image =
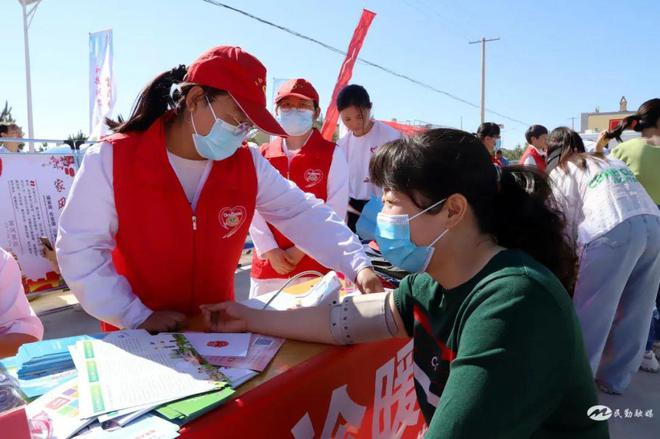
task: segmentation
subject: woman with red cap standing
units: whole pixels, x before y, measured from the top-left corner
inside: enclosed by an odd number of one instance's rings
[[[291,180],[301,189],[324,201],[341,218],[345,218],[348,199],[348,166],[343,153],[336,147],[335,143],[325,140],[317,129],[312,126],[320,114],[319,95],[311,83],[303,78],[289,80],[280,87],[275,100],[276,112],[280,124],[288,134],[288,138],[278,137],[270,143],[262,145],[260,149],[262,155],[285,177]],[[249,231],[255,246],[252,263],[250,297],[277,290],[284,285],[287,279],[305,271],[313,270],[323,273],[330,271],[316,260],[314,252],[309,254],[295,245],[275,227],[265,221],[257,211]]]
[[[382,289],[358,240],[342,223],[340,218],[319,200],[305,194],[279,174],[257,151],[246,147],[244,141],[254,126],[277,137],[287,135],[265,107],[266,69],[256,58],[237,47],[221,46],[205,52],[188,67],[180,66],[156,77],[138,98],[130,118],[124,123],[110,122],[115,134],[87,151],[60,219],[57,249],[62,274],[85,310],[110,326],[161,331],[175,330],[187,317],[197,314],[201,304],[234,299],[234,273],[255,211],[284,234],[295,237],[295,243],[313,253],[322,264],[342,272],[355,281],[364,293]]]

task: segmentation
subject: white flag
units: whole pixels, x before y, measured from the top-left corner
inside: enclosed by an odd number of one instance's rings
[[[90,139],[98,139],[107,133],[108,129],[105,123],[105,117],[111,117],[116,99],[113,69],[113,54],[112,29],[90,34]]]

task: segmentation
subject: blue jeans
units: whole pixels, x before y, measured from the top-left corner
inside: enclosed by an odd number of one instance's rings
[[[647,339],[652,312],[660,281],[660,217],[649,215],[638,215],[623,222],[605,234],[584,246],[580,261],[580,267],[573,300],[581,325],[586,349],[595,378],[616,392],[623,393],[640,366]]]
[[[646,346],[646,351],[652,351],[653,344],[656,340],[660,340],[660,285],[658,291],[656,298],[656,308],[653,310],[652,317],[648,339]],[[658,205],[659,210],[660,209],[660,205]]]

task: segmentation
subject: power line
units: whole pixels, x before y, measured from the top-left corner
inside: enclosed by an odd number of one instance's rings
[[[346,52],[314,38],[300,33],[289,28],[259,17],[245,11],[215,0],[201,0],[207,3],[230,10],[267,25],[273,27],[297,37],[321,46],[335,53],[345,56]],[[385,72],[391,75],[408,81],[417,85],[475,108],[480,109],[479,105],[448,92],[437,88],[431,85],[390,69],[379,64],[372,62],[358,56],[357,61]],[[529,124],[520,120],[510,117],[491,109],[486,108],[486,111],[506,119],[520,124],[525,126],[529,126]]]

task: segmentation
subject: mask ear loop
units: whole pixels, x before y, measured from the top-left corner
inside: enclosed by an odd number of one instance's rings
[[[443,203],[448,199],[446,198],[437,202],[425,209],[421,211],[409,218],[409,220],[412,220],[426,212],[434,208]]]

